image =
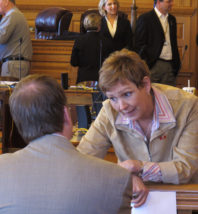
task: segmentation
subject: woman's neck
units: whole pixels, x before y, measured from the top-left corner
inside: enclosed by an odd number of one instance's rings
[[[112,14],[109,15],[108,13],[107,18],[108,20],[111,24],[113,26],[115,19],[116,21],[117,15],[110,15]]]
[[[138,121],[138,122],[144,131],[146,128],[146,127],[150,126],[148,125],[152,123],[153,117],[155,106],[155,100],[152,88],[151,90],[147,104],[147,107],[148,111],[147,109],[146,115],[143,116],[145,117],[139,120]]]
[[[114,21],[117,17],[117,14],[107,14],[107,18],[110,22],[110,20]]]

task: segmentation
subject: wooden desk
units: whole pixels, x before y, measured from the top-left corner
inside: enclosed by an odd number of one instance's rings
[[[8,88],[10,87],[5,87],[1,86],[0,89],[0,93],[1,109],[2,127],[2,152],[4,153],[12,151],[13,148],[22,148],[26,146],[26,144],[18,132],[16,127],[14,123],[10,114],[9,103],[9,97],[11,93],[12,89]]]
[[[98,91],[96,90],[88,90],[72,89],[67,89],[69,90],[64,90],[65,94],[66,95],[68,104],[73,105],[92,105],[93,103],[92,98],[92,94],[94,93],[98,93]]]
[[[76,124],[77,120],[78,121],[77,117],[76,106],[86,106],[84,105],[92,106],[93,104],[92,94],[95,93],[99,92],[94,90],[90,90],[72,89],[67,89],[69,90],[64,90],[65,94],[67,98],[67,101],[68,105],[71,107],[71,111],[70,109],[73,124]]]
[[[1,117],[2,133],[2,151],[4,154],[5,150],[5,145],[8,144],[7,139],[9,142],[9,138],[10,134],[8,133],[7,126],[8,122],[9,123],[11,128],[12,124],[10,124],[9,119],[8,113],[9,111],[7,107],[8,107],[8,102],[11,91],[8,87],[5,87],[1,86],[0,91],[0,95],[1,109],[0,107],[1,111]]]
[[[147,186],[149,189],[150,190],[171,191],[176,191],[176,195],[177,205],[178,214],[191,214],[192,212],[192,210],[198,210],[198,184],[186,184],[180,185],[162,184],[148,184]]]

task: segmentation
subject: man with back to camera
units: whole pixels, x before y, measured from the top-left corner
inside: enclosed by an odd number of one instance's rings
[[[60,85],[55,80],[50,77],[39,75],[32,75],[22,79],[15,88],[11,96],[9,101],[11,113],[19,132],[27,143],[26,147],[12,154],[6,154],[0,155],[0,212],[12,214],[45,214],[101,214],[130,213],[131,187],[132,178],[130,172],[112,163],[79,153],[69,141],[72,135],[72,124],[64,92]]]
[[[154,0],[155,5],[154,9],[148,12],[141,15],[138,19],[136,24],[135,39],[135,48],[137,52],[146,62],[150,68],[151,80],[153,82],[171,85],[176,86],[176,78],[178,74],[181,65],[179,55],[177,43],[177,26],[175,17],[169,13],[173,5],[173,0]]]
[[[0,0],[0,13],[2,16],[0,23],[0,60],[2,64],[1,72],[1,76],[11,76],[16,78],[20,78],[25,76],[29,73],[30,67],[30,61],[32,57],[32,45],[31,41],[29,28],[26,20],[24,16],[18,9],[15,5],[15,0]]]

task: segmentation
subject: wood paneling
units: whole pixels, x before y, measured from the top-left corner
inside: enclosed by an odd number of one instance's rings
[[[187,85],[187,80],[190,79],[191,81],[191,85],[198,88],[198,61],[197,63],[198,48],[196,45],[196,35],[198,31],[198,17],[197,12],[198,4],[198,0],[174,0],[174,5],[171,13],[176,16],[178,27],[178,43],[181,60],[183,57],[185,45],[188,45],[188,48],[185,54],[184,59],[182,64],[182,68],[179,74],[177,84],[180,87]],[[43,9],[48,7],[57,6],[64,7],[72,11],[73,15],[69,30],[75,32],[79,32],[80,26],[80,19],[81,13],[90,8],[96,8],[99,0],[88,0],[84,1],[78,0],[60,0],[56,1],[48,0],[45,2],[37,0],[31,0],[27,2],[26,0],[17,0],[16,2],[18,6],[23,12],[27,18],[30,27],[32,32],[31,33],[32,39],[34,39],[35,19],[38,13]],[[64,58],[63,53],[59,54],[59,58],[62,62],[57,63],[59,64],[54,63],[49,69],[51,69],[50,73],[57,77],[58,77],[64,66],[66,72],[73,68],[69,64],[69,55],[67,50],[67,59]],[[39,63],[35,63],[39,60],[39,57],[43,57],[41,41],[40,46],[38,54],[38,43],[36,47],[32,47],[34,48],[34,53],[38,56],[34,56],[32,65],[33,67],[33,71],[38,71],[40,72],[50,65],[44,61],[42,66],[40,61]],[[137,13],[138,17],[142,13],[150,10],[153,6],[153,0],[136,0],[136,4],[138,8]],[[130,17],[132,0],[122,0],[120,2],[121,10],[125,11]],[[56,44],[54,44],[54,52],[61,51],[60,47],[56,48]],[[53,60],[54,56],[49,54],[47,60]],[[54,70],[57,65],[58,74],[54,74]],[[66,49],[71,51],[72,46]],[[65,66],[63,61],[66,60]],[[33,46],[36,44],[33,42]],[[48,49],[44,50],[48,52]],[[77,71],[75,69],[74,73]],[[70,75],[71,79],[73,77]]]
[[[31,67],[31,73],[35,73],[46,74],[52,76],[60,81],[61,75],[61,73],[68,73],[69,75],[69,85],[73,85],[75,84],[76,76],[76,68],[73,68],[70,64],[70,58],[74,41],[66,41],[44,40],[38,40],[34,39],[32,40],[33,48],[33,57]]]

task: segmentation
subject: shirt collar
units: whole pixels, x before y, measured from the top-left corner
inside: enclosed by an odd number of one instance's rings
[[[157,7],[154,8],[154,9],[158,17],[158,18],[162,18],[167,19],[168,17],[168,13],[165,15],[164,15],[159,11]]]
[[[113,26],[111,24],[106,15],[105,17],[106,21],[108,26],[109,27],[113,29],[115,29],[117,25],[118,17],[119,16],[115,16],[117,17],[115,18]]]

